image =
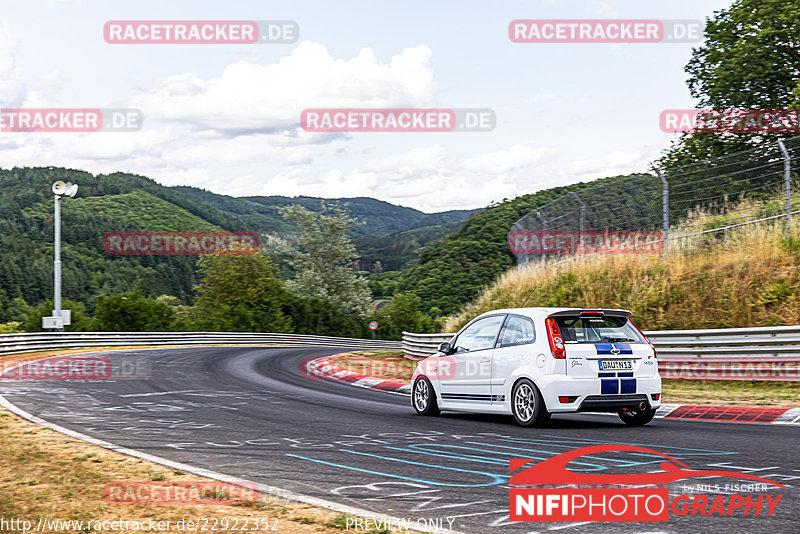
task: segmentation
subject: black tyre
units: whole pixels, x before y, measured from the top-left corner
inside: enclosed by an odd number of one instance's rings
[[[546,422],[549,418],[550,414],[547,410],[540,392],[533,382],[528,379],[522,379],[513,386],[511,402],[512,412],[516,421],[520,426],[527,427],[532,427]]]
[[[642,426],[652,421],[656,413],[656,408],[650,408],[643,410],[636,408],[628,408],[626,409],[621,409],[617,412],[620,418],[627,426]]]
[[[433,416],[438,415],[440,411],[437,404],[436,395],[432,385],[426,377],[420,377],[414,383],[411,396],[411,403],[418,415]]]

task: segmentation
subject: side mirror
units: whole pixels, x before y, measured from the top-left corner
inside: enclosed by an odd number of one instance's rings
[[[437,351],[446,354],[444,355],[448,355],[451,353],[452,349],[450,344],[446,342],[445,343],[441,343],[438,347]]]

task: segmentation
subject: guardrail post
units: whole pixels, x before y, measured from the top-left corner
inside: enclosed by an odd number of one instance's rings
[[[778,144],[783,155],[784,163],[784,179],[785,201],[785,215],[786,219],[785,224],[785,232],[788,239],[791,235],[791,159],[782,139],[778,139]]]

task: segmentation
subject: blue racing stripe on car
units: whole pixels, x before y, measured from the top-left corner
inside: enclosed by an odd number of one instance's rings
[[[601,379],[601,394],[619,394],[619,381],[615,378],[609,379]]]
[[[632,393],[636,393],[636,378],[624,378],[620,380],[620,394]]]
[[[630,345],[625,343],[617,343],[613,344],[595,344],[595,348],[598,355],[632,355],[633,351]],[[613,349],[617,349],[619,352],[612,352]]]

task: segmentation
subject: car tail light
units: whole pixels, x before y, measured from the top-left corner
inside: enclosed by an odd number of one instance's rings
[[[651,394],[651,396],[654,401],[658,401],[660,398],[660,394]]]
[[[584,310],[580,312],[580,317],[603,317],[604,315],[604,311],[600,310]]]
[[[638,327],[630,321],[629,322],[629,323],[645,340],[651,348],[653,350],[653,354],[652,356],[653,358],[657,358],[657,353],[655,348],[653,344],[642,332]]]
[[[555,359],[565,359],[565,348],[563,339],[561,335],[560,330],[554,318],[550,317],[545,320],[550,348],[553,356]]]

